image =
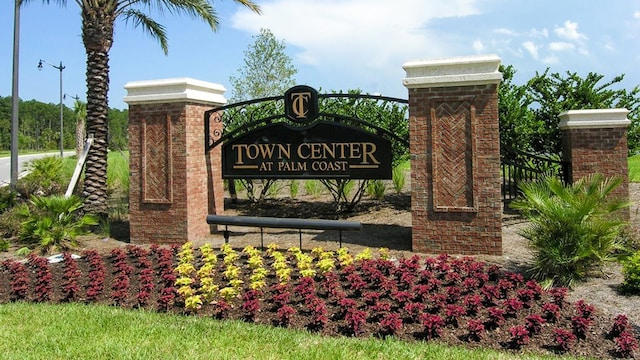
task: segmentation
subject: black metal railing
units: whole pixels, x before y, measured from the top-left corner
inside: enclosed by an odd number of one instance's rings
[[[503,201],[508,202],[519,196],[519,185],[524,182],[528,182],[551,176],[556,176],[565,183],[569,183],[570,179],[569,175],[570,163],[560,159],[560,156],[554,156],[524,152],[501,144],[501,162],[502,184],[502,193]]]

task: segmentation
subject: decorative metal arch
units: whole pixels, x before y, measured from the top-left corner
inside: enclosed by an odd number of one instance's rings
[[[392,142],[394,149],[398,146],[409,147],[408,131],[404,136],[400,136],[391,129],[385,129],[374,121],[390,111],[397,112],[403,121],[407,121],[408,100],[384,96],[364,94],[340,93],[331,94],[318,94],[318,109],[317,116],[312,123],[304,122],[298,123],[288,118],[285,107],[285,95],[261,98],[236,103],[207,110],[204,115],[205,137],[205,151],[208,151],[224,142],[233,140],[247,133],[278,122],[285,122],[292,126],[307,127],[320,121],[329,121],[360,128],[377,135],[388,139]],[[211,122],[224,123],[223,131],[211,129]],[[228,128],[229,124],[240,118],[240,125],[233,128]]]

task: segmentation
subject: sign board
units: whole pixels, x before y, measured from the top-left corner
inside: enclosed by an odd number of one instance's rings
[[[342,124],[326,121],[319,121],[307,127],[295,127],[285,123],[274,123],[247,133],[223,145],[222,150],[224,178],[301,178],[392,179],[392,151],[390,141],[375,134]]]

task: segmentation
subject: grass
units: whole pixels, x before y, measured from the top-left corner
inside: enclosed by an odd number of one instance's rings
[[[629,181],[632,182],[640,182],[640,155],[635,155],[633,156],[628,158],[628,165]]]
[[[108,187],[113,192],[129,193],[129,151],[113,151],[108,153],[107,176]],[[74,156],[70,157],[63,158],[63,171],[65,178],[70,178],[76,166],[78,159]]]
[[[0,304],[0,351],[3,359],[99,359],[436,359],[558,359],[554,356],[520,355],[482,349],[466,349],[431,343],[408,343],[395,340],[365,339],[341,337],[322,337],[311,333],[257,325],[236,321],[218,321],[210,318],[174,315],[138,310],[127,310],[116,307],[89,305],[74,303],[59,305],[19,303]]]

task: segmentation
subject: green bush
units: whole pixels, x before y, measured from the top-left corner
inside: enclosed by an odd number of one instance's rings
[[[397,194],[401,193],[405,185],[406,174],[404,168],[399,166],[397,166],[393,168],[392,173],[392,180],[394,189]]]
[[[0,214],[4,213],[4,212],[13,207],[16,203],[17,193],[13,191],[7,186],[0,188]]]
[[[299,182],[295,180],[291,180],[289,184],[289,188],[290,196],[293,200],[294,199],[297,197],[299,189]]]
[[[86,227],[98,224],[98,219],[90,214],[80,215],[79,211],[82,206],[82,200],[75,196],[67,197],[55,195],[47,197],[34,195],[29,202],[19,206],[17,214],[22,220],[18,238],[29,245],[33,245],[43,253],[48,253],[72,248],[77,246],[76,237],[81,234],[85,233]]]
[[[621,289],[623,293],[636,295],[640,294],[640,251],[637,252],[622,262],[623,267],[622,272],[624,279]]]
[[[533,277],[543,282],[546,287],[554,286],[571,286],[577,281],[581,281],[598,270],[603,263],[617,260],[617,256],[624,248],[620,234],[627,223],[616,218],[614,212],[629,207],[629,202],[625,200],[611,199],[608,195],[623,182],[621,178],[604,178],[600,175],[593,175],[582,179],[571,185],[564,186],[557,178],[547,178],[541,181],[521,184],[522,197],[511,204],[513,208],[519,210],[530,222],[530,226],[521,231],[521,235],[527,239],[534,252],[534,261],[530,270]]]
[[[323,186],[321,182],[317,180],[305,180],[304,183],[304,187],[306,194],[311,196],[314,197],[318,197],[322,192],[322,186]]]
[[[27,165],[28,174],[19,180],[16,185],[17,190],[26,200],[35,194],[42,196],[46,196],[54,194],[61,194],[69,182],[64,180],[63,173],[64,166],[61,158],[57,156],[48,156],[43,158],[32,160]]]
[[[8,239],[11,239],[17,236],[19,232],[21,220],[17,213],[18,213],[18,208],[19,207],[15,206],[0,214],[0,237]]]
[[[374,181],[370,181],[367,185],[367,195],[377,200],[382,200],[384,197],[386,189],[386,187],[385,183],[381,180],[372,180]]]
[[[0,252],[6,252],[8,251],[10,247],[10,243],[9,240],[5,239],[0,239]]]

